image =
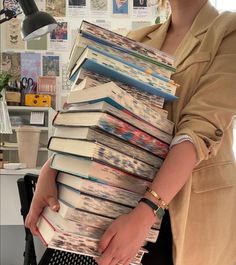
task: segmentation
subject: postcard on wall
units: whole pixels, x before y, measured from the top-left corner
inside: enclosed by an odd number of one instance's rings
[[[27,49],[30,50],[47,50],[48,35],[45,35],[43,36],[38,39],[31,40],[27,41]]]
[[[43,71],[43,76],[58,76],[60,75],[59,70],[59,56],[51,55],[46,55],[42,57]]]
[[[129,9],[129,1],[127,0],[113,0],[112,3],[112,13],[115,15],[119,14],[122,15],[128,15]]]
[[[132,30],[135,30],[141,28],[146,27],[151,25],[151,22],[149,21],[132,21]]]
[[[38,78],[38,82],[37,93],[39,93],[53,95],[56,93],[56,77],[54,76],[39,76]]]
[[[68,69],[68,63],[62,63],[61,68],[61,73],[62,81],[61,79],[62,83],[61,88],[62,88],[62,92],[67,92],[71,90],[71,87],[73,83],[70,79],[69,81],[68,74],[67,67]]]
[[[91,17],[95,18],[100,17],[108,17],[108,0],[90,0],[90,13]]]
[[[80,17],[82,18],[86,17],[86,16],[88,12],[88,7],[86,2],[88,2],[88,0],[69,0],[68,11],[68,15],[72,17]]]
[[[38,76],[42,75],[41,74],[41,55],[38,53],[21,53],[21,78],[24,77],[31,78],[35,81],[37,81]]]
[[[106,20],[102,19],[95,19],[97,20],[92,20],[92,24],[93,23],[101,27],[106,29],[111,30],[111,21]]]
[[[58,24],[56,28],[51,32],[50,33],[50,49],[56,51],[54,50],[63,51],[68,51],[68,22],[62,21],[58,21]]]
[[[150,19],[150,18],[152,14],[151,7],[148,7],[148,3],[147,2],[149,1],[145,0],[133,0],[133,10],[132,14],[133,18],[146,18]]]
[[[22,38],[21,35],[21,24],[22,20],[17,18],[13,18],[15,19],[12,19],[6,23],[3,24],[3,37],[4,35],[3,42],[3,46],[5,50],[24,50],[25,48],[25,43]]]
[[[2,53],[2,63],[1,67],[3,72],[7,72],[8,73],[12,76],[12,80],[20,80],[21,75],[20,68],[21,64],[20,62],[21,58],[20,57],[20,53]]]
[[[66,0],[46,0],[46,12],[50,13],[52,16],[57,17],[65,17],[66,15]]]

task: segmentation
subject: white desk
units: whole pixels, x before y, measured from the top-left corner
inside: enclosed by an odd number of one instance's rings
[[[17,180],[22,177],[27,173],[39,174],[39,169],[30,169],[12,170],[0,169],[0,206],[1,210],[0,215],[0,225],[23,225],[23,219],[20,212],[20,200],[18,192],[17,181]]]

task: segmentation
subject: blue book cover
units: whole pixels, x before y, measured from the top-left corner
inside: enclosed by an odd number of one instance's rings
[[[122,65],[122,70],[113,63],[109,63],[99,62],[98,59],[85,58],[81,64],[76,66],[77,68],[70,78],[70,80],[75,81],[76,78],[80,69],[83,68],[97,73],[102,75],[107,76],[119,81],[120,79],[123,82],[135,87],[141,91],[145,91],[151,94],[157,95],[164,98],[167,101],[173,101],[178,98],[174,95],[164,91],[169,89],[165,87],[157,87],[153,85],[153,76],[148,76],[148,80],[142,81],[143,77],[139,72],[139,70],[131,68],[131,67],[125,64]],[[94,49],[90,47],[91,51]],[[116,61],[120,64],[121,62]],[[109,58],[112,59],[114,58]]]

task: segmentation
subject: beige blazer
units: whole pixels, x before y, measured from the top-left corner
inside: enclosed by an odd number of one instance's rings
[[[216,9],[207,2],[202,8],[193,23],[189,31],[182,41],[175,53],[176,59],[175,65],[178,70],[171,77],[181,85],[177,92],[178,100],[173,104],[168,104],[169,116],[176,124],[175,131],[176,135],[186,134],[192,137],[197,151],[199,162],[186,184],[173,200],[170,205],[170,214],[173,237],[173,255],[175,265],[236,265],[236,164],[232,149],[233,141],[232,132],[233,118],[236,114],[236,14],[228,12],[219,15]],[[170,20],[161,25],[155,25],[129,33],[129,37],[147,44],[153,47],[160,49],[165,38]]]

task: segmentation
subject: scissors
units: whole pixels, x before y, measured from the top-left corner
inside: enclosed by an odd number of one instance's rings
[[[28,92],[29,92],[35,88],[35,84],[32,78],[23,77],[21,80],[21,85],[22,89],[28,90]]]

